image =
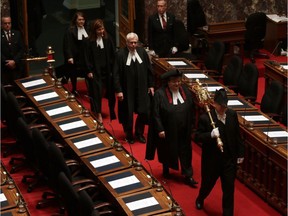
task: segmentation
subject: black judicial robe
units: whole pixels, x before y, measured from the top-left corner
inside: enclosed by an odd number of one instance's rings
[[[179,103],[174,106],[171,100],[172,95],[167,86],[163,86],[155,92],[153,102],[153,107],[148,134],[148,141],[146,147],[146,159],[150,160],[154,159],[156,148],[159,162],[166,164],[171,168],[177,170],[179,169],[178,164],[178,160],[179,152],[181,151],[183,156],[180,160],[191,167],[192,155],[191,133],[194,120],[193,105],[193,101],[191,93],[186,86],[182,85],[179,91],[182,97],[186,101],[183,104]],[[159,138],[158,133],[165,130],[166,139]]]
[[[113,74],[115,93],[123,92],[124,97],[124,101],[118,101],[118,114],[119,122],[123,124],[127,123],[128,119],[133,118],[133,112],[140,114],[149,114],[149,102],[150,100],[148,92],[148,88],[154,87],[154,80],[150,60],[147,53],[143,47],[137,47],[136,49],[138,54],[142,60],[141,64],[137,61],[135,62],[131,61],[131,66],[126,65],[127,60],[128,56],[128,48],[126,47],[120,49],[117,53],[115,59]],[[134,105],[137,104],[137,106]]]
[[[113,42],[109,35],[107,38],[103,38],[104,49],[98,48],[96,41],[89,41],[88,50],[88,70],[93,72],[93,79],[88,84],[91,88],[90,95],[93,99],[93,103],[95,111],[99,113],[101,112],[102,102],[102,89],[104,84],[106,90],[106,94],[105,96],[108,100],[109,109],[110,113],[110,120],[116,119],[116,115],[114,110],[115,108],[115,103],[116,103],[113,85],[113,67],[115,56],[115,47]]]

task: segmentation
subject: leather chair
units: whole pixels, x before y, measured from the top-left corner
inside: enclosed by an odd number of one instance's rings
[[[269,58],[269,54],[259,52],[259,49],[263,48],[263,44],[266,32],[266,28],[267,18],[265,13],[261,12],[257,12],[249,15],[245,23],[246,30],[245,35],[245,46],[244,44],[245,49],[248,53],[250,59],[252,63],[255,63],[255,58]]]
[[[200,6],[199,0],[188,0],[187,3],[187,31],[190,33],[192,46],[192,54],[194,54],[198,56],[199,57],[204,54],[207,50],[208,48],[208,44],[204,34],[200,31],[199,30],[200,27],[206,26],[207,22],[206,21],[206,17],[201,5]]]
[[[265,113],[272,118],[277,121],[280,121],[282,116],[281,115],[282,109],[281,111],[282,105],[281,103],[283,99],[284,89],[283,85],[280,82],[273,80],[265,91],[260,103],[256,101],[255,104],[261,105],[260,106],[260,110]]]
[[[217,80],[224,74],[222,74],[223,68],[223,59],[225,51],[225,45],[223,42],[219,41],[215,41],[210,47],[204,60],[192,60],[192,63],[196,64],[199,68],[209,75]]]
[[[240,76],[238,84],[238,94],[239,94],[244,97],[247,101],[253,102],[256,101],[258,92],[258,70],[256,66],[252,63],[249,62],[244,65],[243,70],[240,75]]]
[[[62,171],[58,175],[59,193],[60,197],[63,202],[65,210],[69,216],[75,216],[100,215],[113,215],[114,211],[111,210],[112,205],[108,202],[100,201],[99,189],[95,181],[88,184],[84,185],[72,183],[66,175]],[[94,204],[91,196],[97,199],[97,204]],[[101,194],[101,198],[103,199],[103,194]],[[93,194],[96,193],[96,197],[95,194]]]
[[[175,45],[178,49],[177,53],[171,55],[171,57],[178,58],[185,58],[189,60],[196,60],[197,58],[198,57],[194,55],[189,52],[189,35],[185,27],[184,23],[180,20],[178,20],[176,19],[174,23],[174,31],[176,34],[177,32],[176,37],[174,40]]]
[[[243,62],[241,58],[238,55],[234,55],[229,61],[226,67],[224,68],[223,73],[223,84],[229,88],[230,89],[237,93],[238,91],[238,84],[240,75],[243,69]]]
[[[16,132],[20,132],[14,129],[17,128],[17,120],[19,117],[23,118],[23,119],[29,126],[35,123],[36,123],[39,118],[39,113],[32,107],[25,107],[21,108],[18,102],[16,96],[12,93],[14,92],[8,92],[7,95],[7,115],[6,122],[7,120],[7,125],[10,131],[14,131],[14,135],[16,138],[16,142],[19,144],[21,138],[18,134],[18,138]],[[11,167],[10,173],[13,173],[22,166],[25,165],[25,157],[12,157],[9,163],[12,165],[16,165]],[[17,162],[15,161],[22,162],[22,165],[18,163],[19,164],[14,163]],[[22,150],[23,150],[23,146],[19,145]]]

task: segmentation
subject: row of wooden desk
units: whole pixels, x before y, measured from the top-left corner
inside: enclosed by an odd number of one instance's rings
[[[10,174],[5,167],[1,161],[0,174],[0,179],[1,183],[0,188],[0,204],[1,208],[0,215],[5,216],[30,216],[30,214],[27,207],[23,197],[22,196],[19,189],[15,183],[13,179]]]
[[[74,97],[58,82],[49,74],[43,74],[18,80],[15,82],[30,101],[38,110],[52,130],[54,138],[61,141],[69,149],[71,156],[78,160],[82,165],[87,174],[97,182],[102,190],[109,200],[117,207],[118,215],[173,215],[177,213],[181,215],[182,210],[177,203],[165,189],[111,134],[106,130],[97,130],[97,120],[82,106],[84,105]]]
[[[164,58],[153,58],[152,61],[155,73],[157,78],[172,68],[176,68],[183,72],[183,82],[190,87],[194,84],[197,78],[208,91],[212,98],[216,89],[225,88],[228,94],[228,107],[237,111],[241,132],[245,145],[245,159],[243,164],[239,168],[237,174],[238,179],[248,186],[266,201],[276,209],[283,214],[287,214],[287,158],[288,136],[287,129],[279,124],[262,112],[256,107],[237,95],[232,91],[207,75],[204,70],[199,70],[196,66],[187,60],[180,58],[176,59]],[[196,106],[196,126],[199,114],[204,111],[200,106]],[[287,83],[287,74],[285,80],[283,83]],[[162,82],[158,78],[158,85]]]

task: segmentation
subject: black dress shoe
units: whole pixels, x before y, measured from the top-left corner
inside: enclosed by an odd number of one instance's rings
[[[204,201],[197,198],[195,202],[197,210],[198,209],[199,210],[203,209]]]
[[[126,137],[125,141],[126,139],[126,143],[127,142],[130,144],[134,144],[135,140],[134,142],[134,139],[129,137],[130,138]]]
[[[146,143],[146,139],[145,138],[143,135],[138,135],[140,136],[136,136],[137,140],[141,143]]]
[[[192,178],[194,177],[185,177],[185,181],[184,179],[185,184],[186,184],[194,188],[198,188],[197,187],[196,185],[199,183]]]

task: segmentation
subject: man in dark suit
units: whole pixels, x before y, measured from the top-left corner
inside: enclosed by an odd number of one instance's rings
[[[11,17],[6,16],[1,18],[1,83],[6,84],[13,84],[15,80],[21,78],[23,73],[23,64],[21,59],[23,58],[24,52],[24,45],[21,33],[19,31],[11,29]]]
[[[234,110],[227,108],[228,99],[225,89],[221,89],[215,92],[213,107],[215,108],[211,110],[211,115],[216,127],[213,130],[211,121],[207,113],[203,114],[199,119],[199,123],[195,137],[196,141],[202,143],[201,174],[201,187],[196,202],[196,209],[202,209],[204,204],[204,200],[211,192],[218,178],[220,177],[222,186],[223,196],[222,200],[223,216],[232,216],[234,211],[234,184],[236,176],[237,164],[243,163],[244,157],[244,146],[241,139],[238,119],[237,114]],[[222,144],[223,152],[222,152],[218,141],[220,137]]]
[[[178,50],[174,43],[174,30],[175,16],[172,14],[166,11],[167,9],[167,4],[166,0],[158,0],[157,3],[157,13],[154,14],[149,17],[148,22],[148,41],[149,49],[154,51],[153,55],[154,54],[158,55],[160,57],[168,57],[172,54],[175,54]]]
[[[133,115],[134,113],[138,114],[135,124],[135,135],[139,142],[143,143],[147,142],[143,135],[145,125],[149,116],[150,109],[149,104],[150,99],[149,94],[154,95],[154,80],[150,60],[146,51],[143,47],[138,47],[138,35],[132,32],[127,34],[126,39],[126,47],[121,48],[116,54],[113,73],[114,85],[117,101],[118,99],[118,113],[119,121],[122,125],[125,133],[127,142],[131,144],[134,143],[133,130]]]

